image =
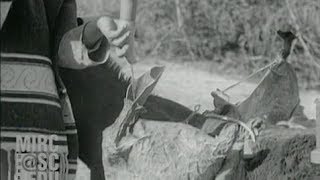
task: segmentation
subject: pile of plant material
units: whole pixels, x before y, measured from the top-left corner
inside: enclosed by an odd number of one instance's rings
[[[106,179],[199,179],[203,180],[220,179],[286,179],[290,178],[297,179],[311,178],[320,175],[320,167],[309,163],[309,154],[315,143],[313,131],[301,131],[276,127],[279,122],[293,128],[305,128],[291,121],[300,104],[297,78],[293,68],[286,60],[290,52],[292,40],[296,37],[290,32],[278,32],[284,38],[284,47],[260,83],[251,95],[241,103],[236,105],[229,102],[224,98],[225,94],[220,91],[212,92],[214,109],[205,111],[203,114],[195,116],[196,112],[191,114],[190,117],[180,122],[169,122],[145,120],[139,117],[145,110],[143,106],[147,98],[152,92],[163,72],[165,67],[155,67],[134,81],[127,91],[127,95],[124,101],[124,106],[117,120],[103,132],[103,161]],[[261,177],[263,173],[269,172]]]
[[[136,81],[136,87],[133,94],[130,86],[127,97],[124,101],[124,107],[118,118],[114,124],[104,130],[103,148],[105,175],[107,179],[207,179],[211,179],[217,176],[229,151],[243,142],[245,137],[250,136],[253,141],[256,135],[252,133],[251,128],[237,120],[230,121],[234,123],[227,124],[217,133],[216,137],[212,137],[198,129],[184,123],[146,121],[139,119],[139,115],[143,110],[142,106],[156,84],[163,71],[163,67],[155,67]],[[251,132],[248,135],[241,127]],[[221,119],[229,122],[230,119]]]

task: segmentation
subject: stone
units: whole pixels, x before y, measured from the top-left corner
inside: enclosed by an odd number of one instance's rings
[[[259,165],[253,165],[247,164],[247,166],[253,166],[247,172],[246,179],[251,180],[267,180],[272,179],[276,180],[289,179],[313,179],[318,176],[320,176],[320,165],[310,163],[310,152],[314,149],[316,144],[316,140],[315,136],[316,130],[314,129],[301,130],[295,129],[290,129],[279,127],[275,127],[268,129],[264,130],[257,139],[256,143],[261,147],[258,147],[262,150],[270,151],[267,155]]]
[[[316,107],[316,149],[312,151],[310,157],[311,155],[310,159],[311,157],[311,162],[315,164],[320,164],[320,99],[318,99],[315,101]]]

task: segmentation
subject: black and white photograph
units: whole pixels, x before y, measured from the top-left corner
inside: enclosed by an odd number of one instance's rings
[[[0,39],[1,81],[0,158],[0,168],[1,180],[320,180],[320,0],[1,0]]]

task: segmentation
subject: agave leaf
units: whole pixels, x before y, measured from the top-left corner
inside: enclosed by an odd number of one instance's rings
[[[115,138],[115,143],[117,147],[119,143],[124,136],[125,136],[129,126],[134,124],[138,118],[139,117],[139,113],[144,109],[142,108],[141,108],[149,96],[152,92],[161,76],[164,71],[165,66],[160,66],[158,67],[154,67],[149,71],[144,74],[134,81],[135,85],[134,91],[133,91],[132,90],[132,86],[129,86],[127,92],[127,97],[124,101],[124,107],[122,111],[114,124],[117,126],[116,128],[118,132]],[[129,99],[133,99],[133,97],[137,98],[132,101]],[[133,93],[134,92],[135,96],[133,96],[132,91]]]
[[[136,103],[142,106],[143,106],[145,102],[155,87],[158,81],[162,75],[164,71],[165,67],[163,66],[156,66],[158,67],[153,67],[152,69],[141,76],[136,80],[133,81],[134,85],[135,86],[130,85],[128,88],[127,93],[127,98],[132,100],[134,96],[135,97],[137,98],[135,100],[134,98],[134,103]],[[133,97],[132,93],[132,88],[135,87],[134,90],[134,95]]]

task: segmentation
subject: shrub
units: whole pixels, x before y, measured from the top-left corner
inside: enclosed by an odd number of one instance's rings
[[[212,61],[222,58],[221,65],[229,64],[230,68],[240,67],[250,73],[272,61],[272,59],[278,52],[281,47],[281,41],[276,35],[277,29],[293,29],[294,23],[289,14],[285,1],[271,0],[186,0],[180,0],[180,6],[183,22],[182,28],[178,28],[177,8],[175,0],[139,0],[137,19],[138,31],[137,48],[141,56],[152,55],[162,56],[162,58],[183,57],[187,60],[191,60],[191,55],[195,55],[196,59]],[[297,23],[309,50],[314,59],[320,64],[320,5],[318,0],[290,0],[291,6],[294,13],[297,18]],[[320,72],[310,60],[300,42],[298,41],[291,57],[291,61],[297,72],[300,85],[307,87],[313,86],[320,82]],[[110,9],[114,10],[113,6],[119,7],[118,0],[109,0],[108,2],[100,0],[95,1],[101,5],[95,7],[101,8],[95,12],[101,12],[100,14]],[[80,0],[79,8],[81,15],[85,15],[90,14],[88,2],[84,0]],[[231,59],[230,63],[227,59]]]

